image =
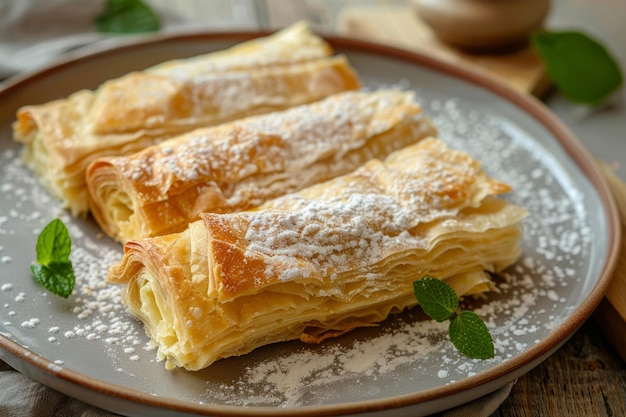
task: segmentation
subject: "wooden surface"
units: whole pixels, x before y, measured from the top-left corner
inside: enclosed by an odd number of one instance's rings
[[[495,417],[540,417],[547,416],[616,417],[626,416],[626,364],[599,330],[593,321],[588,321],[561,349],[539,366],[518,380],[507,399],[493,415]]]
[[[608,289],[603,303],[596,312],[597,323],[600,329],[602,330],[624,360],[626,360],[626,185],[620,178],[616,176],[611,168],[605,164],[599,163],[612,189],[620,214],[622,225],[622,239],[621,256],[619,260],[612,280]]]

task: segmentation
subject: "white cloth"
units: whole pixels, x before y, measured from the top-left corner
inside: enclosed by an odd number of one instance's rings
[[[103,8],[104,0],[84,0],[80,1],[48,0],[44,2],[33,0],[10,1],[0,0],[0,77],[6,77],[24,71],[28,71],[43,66],[68,51],[84,45],[94,43],[107,37],[93,31],[93,19]]]
[[[112,35],[95,32],[94,19],[104,10],[105,0],[0,0],[0,80],[22,72],[35,70],[52,62],[67,52],[96,44],[100,45],[113,46],[121,39],[127,39],[132,36],[146,36],[144,35]],[[255,29],[259,27],[259,8],[250,0],[217,0],[194,2],[187,0],[180,2],[157,0],[147,0],[159,15],[161,20],[161,32],[191,31],[202,28]],[[215,7],[213,11],[197,14],[208,8],[207,3]]]
[[[29,378],[14,370],[5,363],[0,360],[0,416],[7,417],[115,417],[119,415],[105,411],[69,397],[45,386]]]

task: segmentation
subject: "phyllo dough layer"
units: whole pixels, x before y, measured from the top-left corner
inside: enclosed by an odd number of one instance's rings
[[[500,271],[513,263],[520,253],[521,223],[526,211],[495,196],[510,190],[508,186],[492,179],[481,170],[480,163],[463,152],[451,150],[441,140],[430,138],[394,153],[384,161],[373,160],[350,174],[271,201],[255,210],[228,214],[207,213],[183,232],[127,243],[123,261],[111,269],[108,278],[113,283],[126,283],[125,300],[131,312],[141,320],[168,368],[183,367],[189,370],[198,370],[221,358],[244,354],[262,345],[298,338],[306,342],[317,342],[361,326],[374,325],[392,314],[416,304],[412,283],[423,276],[430,275],[449,282],[459,295],[480,293],[493,288],[490,273]]]
[[[171,61],[106,82],[95,91],[81,90],[66,98],[39,105],[31,105],[20,108],[13,128],[15,140],[25,144],[24,160],[51,193],[63,201],[73,214],[84,214],[88,209],[84,175],[89,162],[97,157],[128,154],[163,140],[199,127],[217,124],[252,115],[270,112],[318,100],[328,95],[361,87],[357,75],[344,56],[331,56],[333,52],[328,43],[312,33],[304,23],[299,23],[269,36],[244,42],[229,49],[191,58]]]
[[[383,158],[391,152],[436,133],[432,123],[425,117],[412,92],[393,90],[381,90],[373,92],[346,92],[333,95],[320,101],[269,114],[242,119],[214,127],[195,130],[128,156],[96,159],[88,168],[87,179],[92,213],[104,232],[120,242],[181,231],[203,211],[222,213],[251,209],[269,199],[348,173],[372,158]]]

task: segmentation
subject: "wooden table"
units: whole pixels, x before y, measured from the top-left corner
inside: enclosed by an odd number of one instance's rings
[[[551,357],[520,379],[513,388],[510,395],[493,415],[499,417],[554,416],[626,416],[626,364],[596,325],[592,319],[585,324],[568,342]]]

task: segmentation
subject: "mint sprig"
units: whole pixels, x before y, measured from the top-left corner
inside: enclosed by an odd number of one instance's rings
[[[601,105],[611,97],[623,84],[623,74],[617,62],[602,44],[584,33],[575,31],[543,31],[532,34],[531,43],[544,63],[549,77],[555,85],[569,101],[592,106]]]
[[[468,310],[464,310],[450,320],[449,335],[451,341],[460,353],[472,358],[479,359],[489,359],[494,357],[494,345],[489,331],[483,320],[474,312]]]
[[[65,224],[58,218],[50,222],[42,231],[38,237],[36,245],[36,258],[37,262],[32,264],[30,267],[32,275],[37,283],[53,293],[67,299],[72,292],[75,282],[75,277],[73,268],[69,257],[71,250],[71,238]]]
[[[158,15],[146,4],[140,0],[106,0],[105,9],[102,14],[98,15],[95,20],[96,31],[108,33],[127,34],[159,31],[160,27],[160,20]]]
[[[433,319],[439,322],[450,320],[448,331],[450,340],[460,353],[473,359],[488,359],[493,358],[495,354],[493,340],[487,327],[482,319],[472,311],[464,310],[459,312],[459,299],[453,288],[446,283],[434,277],[423,277],[413,283],[414,293],[417,300],[426,314]]]

